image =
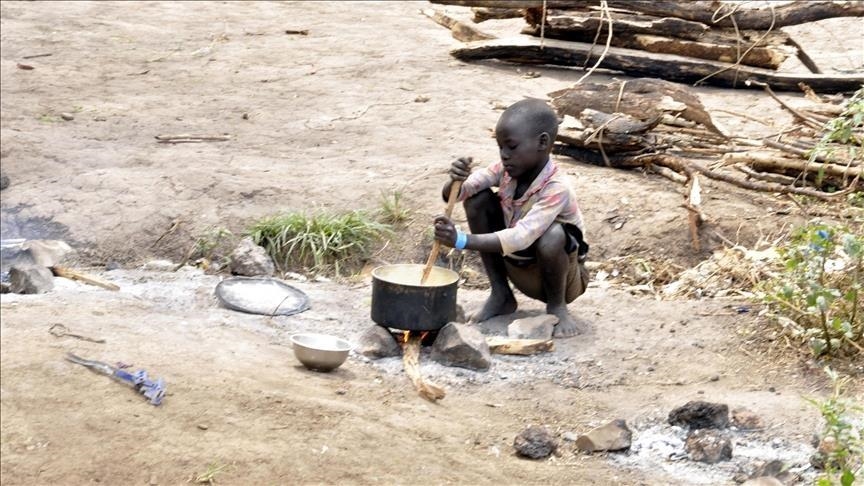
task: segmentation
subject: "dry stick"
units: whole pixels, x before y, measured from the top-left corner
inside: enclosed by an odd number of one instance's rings
[[[763,88],[769,96],[770,96],[781,105],[781,107],[785,109],[809,126],[818,130],[823,129],[822,124],[810,118],[787,104],[776,95],[767,83],[763,83],[753,79],[749,79],[744,83],[748,85],[752,84]]]
[[[813,189],[784,186],[742,180],[729,175],[712,171],[694,162],[685,165],[709,178],[721,181],[747,189],[765,192],[770,192],[784,194],[796,194],[809,196],[828,201],[834,200],[839,197],[845,196],[854,190],[859,179],[858,176],[846,189],[832,193],[827,193]],[[679,167],[683,164],[680,161],[676,163]]]
[[[767,126],[774,126],[771,122],[758,118],[748,114],[730,110],[722,109],[715,108],[713,111],[717,112],[730,114],[736,116],[754,121]]]
[[[791,185],[797,180],[795,178],[779,174],[758,172],[745,165],[740,164],[736,164],[732,167],[742,172],[751,178],[768,182]]]
[[[435,262],[437,259],[440,249],[440,243],[437,239],[433,242],[433,246],[425,267],[422,274],[420,284],[423,285],[427,279]],[[458,197],[462,183],[462,181],[453,181],[451,186],[447,204],[445,211],[445,215],[449,218],[452,214],[453,208]]]
[[[778,149],[779,150],[790,154],[797,155],[809,160],[811,150],[804,149],[787,144],[770,140],[763,140],[762,144],[769,147]],[[852,159],[846,162],[832,158],[825,157],[821,155],[816,155],[813,160],[823,163],[838,163],[845,164],[848,166],[854,166],[856,165]]]
[[[97,277],[80,272],[69,268],[58,266],[54,266],[50,268],[56,277],[57,276],[79,281],[113,291],[117,291],[121,288],[115,284],[108,282]]]
[[[858,167],[849,167],[841,165],[828,163],[811,163],[807,160],[786,158],[779,157],[772,153],[765,152],[751,151],[752,152],[734,153],[728,153],[723,156],[722,160],[727,163],[736,163],[741,162],[759,165],[766,167],[784,169],[790,169],[804,172],[809,168],[817,168],[828,175],[837,177],[852,176],[861,176],[864,172],[864,168]]]
[[[403,344],[403,365],[406,373],[409,377],[417,390],[422,397],[432,402],[436,402],[445,397],[446,391],[441,387],[433,383],[424,380],[420,372],[419,360],[421,341],[421,337],[418,333],[417,335],[409,335],[408,341]]]
[[[612,25],[612,20],[607,1],[605,0],[601,0],[601,19],[603,14],[606,15],[608,26],[608,32],[606,44],[603,52],[597,62],[581,77],[575,82],[575,85],[579,85],[585,79],[593,73],[605,58],[610,48],[613,30]]]
[[[650,170],[659,175],[672,181],[677,183],[684,184],[687,182],[687,178],[669,168],[657,165],[649,165]]]

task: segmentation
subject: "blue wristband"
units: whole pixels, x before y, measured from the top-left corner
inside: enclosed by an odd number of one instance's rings
[[[461,250],[466,248],[468,238],[467,234],[457,230],[456,238],[454,248]]]

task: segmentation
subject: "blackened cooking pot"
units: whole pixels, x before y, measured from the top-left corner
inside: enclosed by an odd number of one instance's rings
[[[382,266],[373,270],[371,317],[373,321],[382,326],[409,331],[430,331],[439,329],[456,318],[456,305],[458,274],[448,269],[434,266],[424,285],[419,284],[425,266],[420,264],[395,264]]]

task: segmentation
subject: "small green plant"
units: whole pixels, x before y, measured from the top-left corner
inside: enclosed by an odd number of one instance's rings
[[[820,461],[824,466],[824,472],[816,481],[816,486],[851,486],[862,473],[864,466],[864,418],[861,414],[864,409],[844,397],[844,388],[850,379],[849,377],[841,378],[827,366],[824,370],[832,382],[832,394],[825,400],[804,398],[819,410],[825,422],[817,452]]]
[[[194,476],[191,481],[197,484],[216,484],[216,476],[229,466],[227,464],[219,465],[215,464],[208,465],[207,469],[204,473],[197,475],[192,475]]]
[[[864,281],[864,236],[843,227],[836,227],[821,223],[811,223],[794,232],[789,243],[777,249],[784,261],[784,266],[779,275],[767,283],[765,297],[778,315],[794,322],[793,335],[807,341],[815,355],[860,354],[864,349],[864,322],[862,304],[862,285]]]
[[[266,249],[280,269],[299,267],[315,271],[326,271],[332,268],[338,276],[341,268],[347,264],[356,263],[368,257],[372,244],[383,235],[390,232],[390,226],[376,221],[363,211],[353,211],[345,213],[337,214],[320,212],[310,216],[295,212],[264,218],[253,225],[248,232],[255,243],[262,246]]]
[[[832,152],[828,145],[832,143],[849,144],[849,159],[860,158],[860,149],[864,148],[864,135],[862,131],[864,127],[864,87],[855,92],[844,110],[840,115],[828,121],[825,126],[825,133],[810,153],[810,161],[813,162],[817,156],[822,155],[831,156]]]
[[[210,227],[196,240],[194,253],[208,260],[212,260],[215,251],[227,240],[233,237],[233,233],[225,227]]]
[[[411,216],[411,210],[403,206],[402,191],[394,191],[390,193],[381,192],[379,213],[381,214],[380,220],[386,224],[396,225],[405,223]]]

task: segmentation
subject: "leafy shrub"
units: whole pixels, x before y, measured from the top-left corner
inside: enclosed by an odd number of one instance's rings
[[[784,267],[778,276],[767,282],[765,298],[777,316],[789,323],[793,335],[807,341],[816,356],[828,354],[854,354],[864,352],[864,322],[862,306],[864,273],[864,237],[844,227],[835,227],[820,223],[811,223],[794,232],[789,243],[777,249],[784,261]]]
[[[864,466],[864,419],[860,414],[864,409],[844,397],[843,390],[850,377],[839,378],[834,371],[826,367],[825,370],[832,382],[833,388],[831,396],[824,400],[808,399],[806,400],[818,408],[825,422],[818,451],[819,459],[824,466],[824,472],[816,481],[817,486],[832,486],[838,484],[842,486],[850,486],[855,483],[856,476],[861,476]]]

